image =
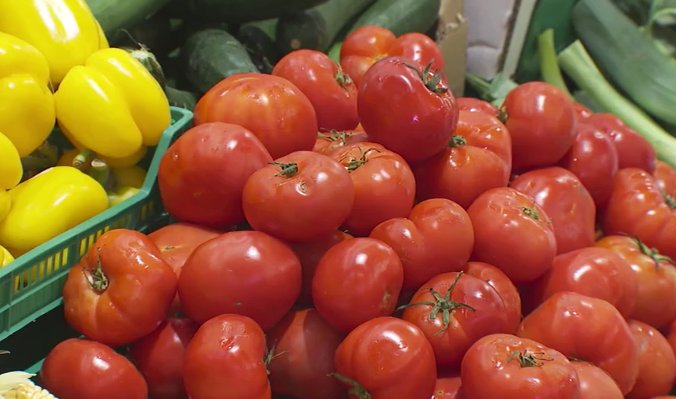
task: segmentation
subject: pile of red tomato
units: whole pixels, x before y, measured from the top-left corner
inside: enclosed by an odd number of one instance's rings
[[[221,81],[200,99],[195,111],[195,126],[180,137],[165,154],[159,170],[159,186],[165,207],[177,222],[149,234],[117,229],[104,234],[69,275],[63,292],[66,320],[87,338],[61,342],[46,358],[39,381],[59,398],[251,399],[280,398],[311,399],[500,399],[522,398],[563,399],[668,398],[676,376],[676,269],[670,257],[676,257],[676,170],[657,160],[649,144],[612,114],[594,114],[547,83],[529,82],[511,90],[500,109],[478,99],[454,97],[439,69],[443,64],[435,43],[421,35],[404,39],[414,50],[381,58],[376,44],[396,38],[381,28],[367,27],[348,37],[342,52],[343,70],[322,53],[302,49],[286,55],[270,74],[236,74]]]

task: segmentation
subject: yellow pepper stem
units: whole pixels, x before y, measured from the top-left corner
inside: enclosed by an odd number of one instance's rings
[[[85,173],[90,169],[92,162],[95,158],[95,154],[92,150],[84,149],[73,158],[72,166]]]
[[[87,174],[96,180],[104,189],[109,190],[113,188],[114,182],[113,175],[111,169],[108,164],[104,161],[99,159],[93,159],[90,164],[91,166],[88,171]]]

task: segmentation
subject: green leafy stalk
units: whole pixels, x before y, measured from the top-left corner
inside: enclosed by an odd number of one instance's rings
[[[572,96],[565,82],[558,64],[554,41],[554,30],[550,28],[546,30],[539,35],[537,40],[538,44],[538,58],[542,77],[544,81],[557,87],[567,94],[570,98]]]

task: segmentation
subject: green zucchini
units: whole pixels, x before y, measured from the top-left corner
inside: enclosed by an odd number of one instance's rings
[[[440,5],[441,0],[376,0],[376,2],[368,8],[354,24],[351,30],[367,25],[377,25],[389,29],[398,36],[405,33],[414,32],[426,32],[433,26],[439,15]]]
[[[246,49],[257,68],[262,72],[271,73],[274,66],[281,56],[275,45],[275,31],[278,20],[277,18],[260,21],[251,22],[241,25],[238,30],[236,37]]]
[[[167,86],[165,88],[165,92],[170,105],[187,109],[192,111],[195,106],[197,101],[197,97],[194,93],[187,91],[174,88],[175,87]]]
[[[108,38],[115,38],[118,33],[121,29],[129,29],[143,22],[167,4],[170,0],[86,0],[93,14],[96,18]]]
[[[195,17],[206,20],[214,20],[232,23],[242,23],[279,17],[286,14],[309,8],[322,3],[328,0],[215,0],[184,0],[183,2],[187,7],[185,9]]]

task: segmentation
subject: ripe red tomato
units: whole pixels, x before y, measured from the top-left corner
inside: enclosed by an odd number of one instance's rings
[[[507,116],[505,124],[511,136],[513,153],[513,166],[515,170],[519,170],[552,165],[559,161],[570,148],[574,141],[576,130],[576,118],[572,101],[560,90],[554,86],[543,82],[529,82],[520,85],[509,92],[504,101],[502,107]]]
[[[316,309],[327,322],[339,331],[347,333],[360,324],[376,317],[389,315],[394,311],[403,283],[403,268],[397,253],[382,241],[371,238],[354,238],[338,243],[328,250],[318,263],[312,283],[312,296]]]
[[[222,314],[207,321],[200,327],[186,348],[184,367],[184,385],[190,399],[271,399],[271,391],[264,359],[266,352],[266,337],[260,326],[251,318],[235,314]]]
[[[158,182],[162,202],[172,216],[181,221],[190,222],[205,226],[224,227],[245,222],[241,202],[242,191],[247,178],[255,171],[273,160],[261,142],[248,130],[237,125],[221,123],[205,123],[187,131],[172,144],[162,158],[158,172]]]
[[[273,393],[292,397],[298,399],[341,399],[346,396],[345,387],[337,380],[328,374],[334,371],[334,358],[335,352],[343,337],[323,320],[315,309],[310,308],[289,313],[268,335],[268,346],[271,353],[271,360],[269,364],[270,380]]]
[[[570,357],[591,362],[606,371],[615,381],[624,395],[632,389],[638,375],[638,351],[632,334],[626,321],[613,305],[603,300],[572,292],[558,292],[549,297],[537,308],[524,318],[518,332],[519,336],[537,341]]]
[[[113,346],[117,346],[127,344],[152,332],[165,318],[176,292],[177,278],[171,267],[162,260],[159,249],[146,235],[136,231],[124,229],[113,229],[101,235],[78,263],[69,272],[63,290],[63,297],[65,318],[70,325],[88,338]]]
[[[477,112],[483,112],[495,117],[498,117],[499,111],[497,107],[486,101],[479,99],[471,97],[457,97],[456,100],[458,107],[460,111]]]
[[[557,253],[561,254],[577,249],[593,245],[596,232],[596,210],[594,201],[590,194],[577,177],[571,172],[560,167],[550,167],[528,171],[510,182],[511,187],[533,198],[545,211],[550,218],[556,239]]]
[[[370,68],[364,76],[358,91],[358,110],[361,123],[370,139],[397,153],[409,162],[422,161],[440,152],[447,146],[458,120],[458,109],[453,95],[448,86],[445,78],[441,72],[434,72],[415,62],[401,57],[389,57],[379,61]]]
[[[579,399],[578,379],[574,369],[566,357],[562,354],[537,342],[507,334],[492,334],[479,339],[470,347],[462,361],[461,369],[462,391],[467,398],[476,399],[515,399],[528,398],[551,399]]]
[[[462,383],[459,375],[452,375],[448,376],[445,375],[437,377],[436,385],[432,399],[462,399],[461,386]]]
[[[528,282],[537,279],[550,267],[556,253],[556,240],[551,221],[544,210],[530,197],[508,187],[489,189],[480,195],[469,207],[468,212],[474,226],[475,240],[473,258],[497,266],[515,283]]]
[[[433,349],[421,331],[414,325],[403,320],[391,317],[378,317],[365,322],[350,332],[337,348],[335,362],[337,377],[355,392],[367,392],[369,396],[352,395],[356,397],[367,397],[374,399],[404,398],[409,399],[430,399],[434,391],[437,373]]]
[[[354,199],[354,186],[348,171],[338,162],[328,156],[310,151],[298,151],[277,159],[272,163],[263,167],[252,174],[245,184],[242,195],[242,206],[247,220],[254,229],[262,231],[284,240],[295,241],[310,241],[332,233],[341,226],[351,212]]]
[[[186,347],[197,330],[198,326],[189,319],[170,318],[157,328],[154,332],[134,343],[129,350],[130,357],[142,373],[147,383],[149,396],[154,399],[182,399],[187,396],[183,384],[183,364]]]
[[[676,201],[676,170],[668,164],[662,161],[658,160],[653,175],[655,178],[658,186],[661,191],[671,197],[671,200]]]
[[[251,317],[265,329],[269,329],[279,322],[291,308],[298,297],[301,289],[301,266],[299,260],[287,245],[263,232],[253,231],[237,231],[226,233],[202,245],[195,250],[184,266],[179,279],[179,295],[186,315],[200,324],[215,316],[226,313],[234,313]]]
[[[584,105],[578,102],[574,101],[572,103],[576,116],[576,120],[577,119],[579,123],[590,117],[593,113],[593,111]]]
[[[336,129],[341,130],[354,129],[359,122],[357,110],[357,88],[350,77],[334,62],[324,52],[308,49],[300,49],[287,54],[278,61],[272,70],[272,74],[286,79],[294,84],[305,94],[312,104],[316,113],[319,128],[325,130]]]
[[[58,343],[48,354],[42,366],[39,377],[41,385],[57,397],[65,399],[117,399],[121,398],[136,399],[146,399],[148,395],[147,385],[142,375],[129,360],[117,353],[110,347],[98,342],[72,338]]]
[[[389,50],[389,56],[397,56],[414,61],[424,66],[430,64],[433,71],[441,71],[444,67],[444,58],[440,48],[434,40],[427,35],[417,32],[411,32],[400,35],[392,44]]]
[[[437,198],[446,198],[456,202],[466,208],[482,193],[491,188],[507,186],[510,176],[512,157],[510,136],[504,125],[495,117],[482,112],[459,111],[458,123],[448,146],[440,153],[429,159],[414,165],[418,194],[420,199]]]
[[[323,154],[328,155],[341,148],[348,145],[368,141],[368,137],[363,130],[358,130],[338,131],[334,130],[327,133],[322,132],[318,132],[318,136],[314,146],[313,151]]]
[[[378,144],[367,142],[363,142],[343,147],[333,152],[331,156],[342,164],[350,173],[354,187],[354,200],[350,214],[343,225],[353,234],[364,236],[369,234],[376,225],[391,218],[408,216],[414,204],[416,183],[414,175],[409,166],[402,157]]]
[[[635,168],[627,168],[619,171],[614,178],[613,187],[604,215],[604,232],[609,235],[614,234],[627,234],[638,238],[648,246],[657,248],[660,252],[672,258],[676,258],[676,204],[670,203],[660,190],[655,178],[646,171]]]
[[[624,396],[615,382],[605,371],[589,362],[583,361],[572,361],[571,364],[576,371],[578,377],[580,389],[580,395],[579,399],[624,399]]]
[[[343,69],[353,80],[358,88],[361,83],[362,78],[369,68],[377,61],[387,56],[392,45],[396,39],[396,35],[391,31],[383,27],[372,25],[368,25],[359,28],[349,33],[345,38],[341,47],[340,54],[340,63]]]
[[[634,336],[639,353],[639,371],[636,383],[631,391],[625,396],[629,399],[650,399],[656,396],[670,393],[676,377],[676,358],[672,349],[667,339],[656,329],[642,322],[634,320],[629,320],[629,326]]]
[[[412,210],[408,218],[393,218],[379,224],[371,232],[370,237],[381,240],[393,248],[401,259],[404,270],[404,289],[414,291],[434,276],[445,272],[458,271],[466,264],[471,254],[474,242],[474,235],[471,221],[466,211],[456,203],[445,199],[431,199],[419,203]]]
[[[316,114],[312,104],[305,94],[292,83],[285,79],[277,76],[259,73],[237,73],[226,78],[215,85],[200,98],[194,109],[195,125],[217,121],[238,124],[250,130],[263,144],[273,158],[279,158],[292,152],[312,149],[318,128]]]

